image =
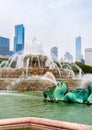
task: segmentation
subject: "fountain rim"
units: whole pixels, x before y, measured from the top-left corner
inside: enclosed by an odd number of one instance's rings
[[[57,120],[48,119],[44,118],[32,117],[24,117],[20,118],[16,118],[4,119],[0,120],[0,128],[2,129],[6,129],[21,128],[40,128],[38,129],[43,130],[44,127],[44,130],[51,129],[55,130],[58,129],[75,130],[75,129],[77,130],[81,130],[85,129],[86,130],[90,130],[92,129],[92,125],[79,124],[70,122],[66,122]]]

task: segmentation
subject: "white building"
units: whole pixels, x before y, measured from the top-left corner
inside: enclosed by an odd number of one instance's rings
[[[88,65],[92,66],[92,48],[86,48],[85,51],[85,64]]]

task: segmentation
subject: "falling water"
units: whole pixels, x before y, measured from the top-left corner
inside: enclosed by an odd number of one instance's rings
[[[6,65],[8,61],[2,61],[1,65],[0,63],[0,68],[4,68]]]
[[[26,76],[28,76],[28,74],[29,62],[30,59],[28,57],[26,64],[27,62],[26,72]]]
[[[81,79],[80,88],[83,88],[84,89],[88,87],[88,86],[92,81],[92,74],[87,74],[83,75]]]
[[[82,79],[82,76],[83,72],[81,68],[75,63],[72,63],[72,67],[73,67],[77,68],[79,72],[77,76],[78,79]]]

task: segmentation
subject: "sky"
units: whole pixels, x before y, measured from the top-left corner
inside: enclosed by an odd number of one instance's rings
[[[92,21],[92,0],[0,0],[0,36],[2,36],[10,38],[11,46],[10,48],[12,51],[13,47],[14,27],[16,25],[20,24],[24,24],[25,30],[25,45],[32,44],[32,40],[34,36],[35,38],[43,44],[43,51],[49,53],[51,47],[55,46],[59,48],[59,58],[63,57],[63,56],[66,51],[70,52],[75,58],[75,37],[80,36],[81,36],[82,40],[82,52],[85,58],[85,48],[92,48]]]

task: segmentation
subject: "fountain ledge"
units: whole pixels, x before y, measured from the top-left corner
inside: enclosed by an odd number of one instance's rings
[[[17,128],[35,128],[39,130],[61,130],[59,129],[64,130],[92,130],[92,125],[87,125],[74,123],[66,122],[55,120],[46,119],[42,118],[30,117],[26,117],[22,118],[15,118],[0,120],[0,130],[5,130]]]

